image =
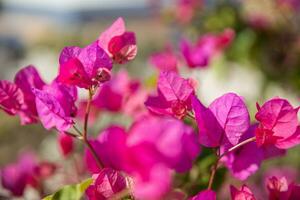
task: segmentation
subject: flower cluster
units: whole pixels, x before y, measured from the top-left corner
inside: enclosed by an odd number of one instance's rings
[[[137,53],[135,33],[126,31],[123,19],[119,18],[92,43],[83,48],[72,46],[63,48],[59,57],[59,74],[50,84],[44,82],[35,68],[31,65],[20,70],[16,75],[14,82],[4,80],[0,81],[0,109],[11,115],[19,115],[22,125],[40,122],[46,130],[55,129],[58,133],[58,142],[62,155],[66,158],[75,152],[75,139],[83,142],[85,152],[81,154],[85,169],[92,177],[92,181],[85,191],[86,197],[91,200],[114,199],[121,199],[125,197],[132,199],[153,200],[166,199],[215,200],[217,195],[214,189],[214,178],[219,166],[224,165],[235,178],[243,181],[256,172],[264,160],[285,154],[288,149],[300,144],[300,125],[298,117],[299,106],[294,108],[286,99],[278,97],[273,98],[261,105],[257,104],[256,121],[252,121],[244,98],[234,93],[227,93],[217,98],[206,107],[197,96],[196,89],[197,85],[193,79],[181,77],[178,71],[178,59],[169,46],[164,52],[155,54],[149,59],[160,71],[156,91],[147,91],[139,80],[131,79],[125,69],[115,73],[111,71],[114,64],[124,64],[134,59]],[[30,185],[41,190],[43,180],[55,172],[56,166],[50,163],[36,161],[35,157],[21,156],[18,162],[4,167],[1,172],[2,186],[16,196],[22,195],[26,186]],[[186,64],[191,68],[204,67],[208,65],[212,57],[229,45],[235,33],[228,29],[219,35],[209,34],[202,36],[194,46],[184,39],[181,44],[181,50]],[[201,161],[203,149],[216,149],[216,156],[206,190],[189,193],[175,183],[179,175],[190,173],[195,165]],[[300,199],[300,186],[283,178],[272,177],[266,181],[270,199],[291,200]],[[88,125],[96,121],[96,117],[106,112],[120,113],[132,118],[133,122],[129,127],[113,124],[109,125],[94,138],[88,136]],[[243,185],[240,189],[231,186],[229,191],[233,200],[256,200],[255,196],[247,185]],[[77,88],[88,90],[88,99],[78,99]],[[76,117],[83,121],[83,130],[78,129]]]

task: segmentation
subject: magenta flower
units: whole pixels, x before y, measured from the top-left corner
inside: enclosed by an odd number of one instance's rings
[[[96,94],[94,99],[93,100],[93,105],[97,108],[101,110],[104,110],[114,112],[118,112],[122,110],[125,99],[130,96],[129,95],[133,93],[131,86],[136,83],[135,81],[131,80],[130,79],[126,71],[120,71],[119,73],[114,76],[113,77],[109,82],[103,84],[100,89],[98,94]]]
[[[191,200],[216,200],[216,193],[214,191],[210,190],[206,190],[202,191],[195,196],[188,199]]]
[[[246,180],[249,176],[253,174],[259,169],[261,164],[263,160],[271,158],[276,156],[280,156],[285,154],[285,150],[278,149],[272,146],[268,147],[261,148],[257,147],[256,143],[253,141],[237,149],[231,153],[226,154],[221,160],[230,171],[234,177],[240,180]],[[257,125],[251,125],[248,130],[244,133],[239,142],[245,141],[245,140],[254,136],[255,128],[256,130]],[[227,151],[233,146],[227,140],[221,147],[221,154]]]
[[[75,102],[77,98],[77,91],[75,87],[63,85],[55,80],[49,85],[47,85],[41,90],[33,88],[33,92],[36,97],[36,106],[39,117],[44,127],[48,130],[52,128],[55,128],[60,131],[65,131],[69,129],[74,123],[72,118],[76,116],[77,109],[75,106]]]
[[[41,89],[45,84],[40,77],[40,76],[34,66],[30,65],[20,70],[16,75],[14,83],[9,82],[4,80],[0,81],[0,102],[1,108],[6,112],[11,115],[19,115],[21,119],[21,123],[23,125],[37,122],[37,114],[35,102],[35,96],[32,91],[32,87],[33,88]]]
[[[112,61],[104,50],[98,45],[98,41],[96,41],[83,48],[78,47],[74,46],[66,47],[61,52],[59,60],[59,70],[58,81],[59,81],[65,84],[76,86],[87,89],[93,86],[97,86],[101,83],[108,81],[110,78],[110,71],[112,68]]]
[[[191,68],[201,68],[205,67],[209,65],[212,58],[221,51],[228,46],[232,41],[234,37],[234,31],[230,29],[226,29],[224,32],[218,35],[208,34],[203,36],[199,38],[195,45],[191,44],[188,40],[185,39],[181,41],[181,51],[187,65]]]
[[[159,70],[162,71],[173,71],[177,72],[177,57],[171,48],[171,46],[167,45],[163,51],[152,54],[149,60],[150,63]]]
[[[169,118],[146,117],[139,120],[132,125],[127,143],[129,146],[133,145],[143,144],[147,145],[148,144],[153,146],[160,155],[159,159],[172,169],[174,169],[178,172],[184,172],[189,170],[192,166],[193,160],[199,155],[200,151],[198,143],[194,131],[190,127],[185,125],[180,121],[175,119]]]
[[[295,200],[300,198],[300,185],[298,185],[293,182],[289,183],[285,177],[278,177],[274,176],[269,178],[268,179],[266,182],[267,188],[269,192],[269,200],[278,200],[276,199],[285,200]]]
[[[287,100],[279,98],[273,98],[265,103],[261,107],[257,104],[258,111],[254,117],[259,121],[259,125],[255,132],[257,144],[260,146],[273,145],[279,148],[284,149],[290,148],[300,143],[300,126],[299,121],[297,115],[299,108],[293,108],[291,104]]]
[[[132,32],[127,32],[123,18],[118,18],[110,27],[99,36],[98,40],[98,44],[101,48],[105,50],[106,52],[116,63],[123,64],[134,59],[137,53],[137,50],[135,34]]]
[[[249,187],[245,185],[244,185],[239,189],[235,188],[234,186],[230,186],[231,196],[232,200],[256,200],[256,199],[253,194]]]
[[[228,93],[214,100],[208,108],[202,105],[200,101],[194,96],[192,98],[192,106],[194,110],[196,119],[199,129],[199,140],[202,145],[209,147],[216,147],[221,145],[226,139],[233,145],[237,144],[245,131],[249,128],[250,120],[249,114],[246,106],[242,98],[237,95],[233,93]]]
[[[22,196],[24,192],[25,188],[30,182],[29,182],[33,174],[35,166],[37,165],[36,160],[36,159],[32,154],[28,153],[24,154],[22,154],[17,162],[15,163],[10,164],[1,169],[1,180],[3,188],[7,189],[8,190],[15,196]]]
[[[106,200],[112,198],[112,197],[120,192],[124,191],[127,187],[127,183],[126,179],[122,173],[109,168],[105,168],[100,171],[99,174],[94,174],[93,176],[94,182],[90,185],[86,191],[86,194],[89,200]]]
[[[190,83],[188,79],[181,78],[177,73],[169,71],[170,72],[161,72],[159,78],[158,83],[157,96],[149,96],[145,104],[150,111],[156,114],[163,115],[170,115],[180,119],[184,117],[187,113],[187,112],[191,110],[191,97],[194,93],[194,89]]]
[[[57,137],[58,141],[59,147],[62,154],[62,155],[66,157],[71,154],[74,148],[74,139],[70,136],[67,134],[63,132],[62,132],[58,134],[58,139]]]

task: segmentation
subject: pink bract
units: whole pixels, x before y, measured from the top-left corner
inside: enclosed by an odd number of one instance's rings
[[[265,103],[261,108],[258,104],[258,111],[254,117],[259,121],[259,125],[256,131],[256,138],[258,146],[267,145],[274,145],[279,148],[285,149],[290,148],[300,143],[300,126],[297,114],[300,108],[293,108],[291,104],[287,100],[280,98],[273,98]]]
[[[194,92],[194,88],[191,85],[188,79],[185,79],[179,76],[177,73],[169,71],[170,72],[164,71],[166,72],[161,72],[159,77],[157,90],[158,94],[157,96],[150,96],[145,103],[148,109],[154,113],[162,115],[171,115],[177,118],[183,118],[186,114],[191,108],[191,97]]]
[[[253,194],[249,187],[245,185],[244,185],[239,189],[235,188],[234,186],[230,186],[231,196],[232,200],[256,200],[256,199]]]
[[[59,62],[60,65],[59,70],[58,80],[63,83],[76,86],[87,89],[92,86],[97,86],[101,83],[108,81],[110,78],[110,71],[112,68],[112,61],[103,49],[98,45],[98,41],[96,41],[83,48],[77,47],[75,46],[65,47],[62,51],[60,55]]]
[[[62,155],[66,157],[67,156],[71,153],[72,153],[72,152],[74,148],[74,142],[72,137],[67,134],[63,132],[62,132],[58,134],[58,142]]]
[[[173,71],[177,72],[177,57],[173,51],[170,46],[166,46],[164,50],[163,51],[152,54],[150,58],[149,57],[149,62],[160,71]]]
[[[86,191],[86,194],[89,200],[106,200],[112,198],[112,197],[120,192],[124,191],[127,187],[127,183],[126,179],[122,173],[118,171],[109,168],[105,168],[100,171],[99,174],[94,174],[93,176],[94,182],[90,185]]]
[[[137,53],[137,50],[135,34],[132,32],[127,32],[125,27],[125,23],[123,19],[124,18],[118,18],[115,22],[100,35],[98,39],[98,45],[106,51],[106,52],[116,63],[123,64],[134,59]]]
[[[210,190],[206,190],[202,191],[195,196],[188,199],[191,200],[216,200],[216,193],[214,191]]]
[[[228,93],[218,98],[213,102],[212,102],[208,108],[204,107],[199,100],[195,97],[192,98],[193,108],[194,108],[196,120],[200,129],[199,131],[200,143],[207,146],[211,147],[215,147],[221,145],[226,138],[230,143],[234,145],[238,143],[243,134],[248,128],[250,123],[250,119],[248,111],[246,106],[242,98],[237,95],[233,93]]]

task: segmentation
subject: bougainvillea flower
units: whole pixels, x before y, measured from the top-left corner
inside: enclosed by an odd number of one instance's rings
[[[109,168],[105,168],[101,170],[99,174],[94,174],[93,177],[93,183],[87,188],[86,193],[87,196],[89,200],[106,200],[111,198],[115,195],[123,191],[127,188],[127,183],[126,179],[122,173],[118,171]]]
[[[123,18],[118,18],[110,27],[99,36],[98,41],[98,45],[106,51],[106,52],[116,63],[123,64],[134,59],[137,53],[137,48],[135,34],[132,32],[127,32]]]
[[[37,122],[37,114],[35,102],[35,97],[32,91],[32,88],[36,88],[41,89],[45,84],[40,77],[40,76],[34,66],[30,65],[18,71],[15,77],[14,83],[4,80],[0,81],[0,108],[6,112],[11,115],[19,115],[21,120],[21,124],[28,124]]]
[[[6,112],[11,115],[13,115],[17,114],[18,111],[22,109],[22,105],[24,105],[24,96],[20,88],[15,84],[5,80],[1,80],[0,83],[0,101],[1,109],[2,109]]]
[[[123,169],[124,157],[126,153],[126,142],[127,136],[125,131],[123,127],[112,125],[101,132],[96,140],[91,140],[90,143],[94,148],[98,156],[101,160],[105,167],[108,167],[119,170]],[[93,173],[99,173],[101,169],[97,165],[97,164],[89,150],[85,150],[85,162],[88,170]]]
[[[189,200],[216,200],[216,193],[214,191],[210,190],[205,190],[203,191],[202,191],[193,197],[189,198]]]
[[[279,148],[285,149],[290,148],[300,143],[300,125],[297,114],[300,108],[293,108],[291,104],[287,100],[280,98],[273,98],[262,105],[261,107],[257,104],[258,111],[254,117],[259,121],[259,125],[255,132],[257,144],[260,146],[269,145],[274,145]]]
[[[256,199],[249,187],[245,185],[244,185],[239,189],[238,189],[233,186],[230,187],[231,196],[232,200],[256,200]]]
[[[192,106],[194,110],[197,123],[199,127],[199,135],[200,143],[206,146],[211,147],[216,147],[221,145],[226,138],[230,143],[234,145],[238,143],[244,132],[249,129],[250,119],[249,114],[246,105],[241,97],[233,93],[227,93],[213,101],[208,108],[202,105],[200,101],[194,96],[192,98]]]
[[[269,177],[266,181],[266,185],[269,192],[269,200],[278,200],[276,199],[285,200],[295,200],[300,198],[300,185],[298,185],[293,182],[288,182],[288,181],[285,176],[280,177],[276,176],[271,176],[273,177]]]
[[[205,67],[209,65],[211,60],[213,56],[217,54],[229,45],[232,41],[234,37],[234,31],[230,29],[226,29],[224,32],[218,35],[208,34],[203,36],[199,38],[195,45],[191,44],[192,43],[185,39],[184,38],[181,42],[181,51],[186,63],[190,68]]]
[[[173,71],[177,72],[177,57],[173,51],[172,50],[170,46],[166,46],[164,50],[163,51],[152,54],[149,60],[150,63],[159,70],[162,71]]]
[[[14,82],[22,91],[24,95],[24,101],[25,105],[23,106],[24,108],[19,114],[21,121],[22,124],[27,124],[37,122],[37,113],[35,101],[35,96],[32,91],[32,88],[42,89],[44,87],[45,83],[41,78],[38,72],[34,66],[30,65],[20,70],[15,76]]]
[[[100,89],[98,94],[96,94],[92,104],[97,108],[101,110],[104,110],[113,112],[117,112],[121,111],[125,99],[131,92],[131,84],[133,83],[130,79],[126,71],[121,71],[115,75],[109,82],[103,84]]]
[[[43,90],[38,90],[40,89],[33,88],[33,92],[36,97],[36,106],[39,117],[44,127],[48,130],[55,127],[58,131],[65,131],[69,129],[74,123],[72,118],[76,116],[77,110],[75,106],[75,102],[77,98],[77,92],[75,87],[63,85],[55,80],[52,83],[52,84],[44,86]]]
[[[62,154],[62,155],[66,157],[71,154],[74,148],[74,141],[73,137],[72,137],[69,135],[63,132],[62,132],[58,134],[58,139],[57,137],[58,141],[59,147]]]
[[[25,154],[22,154],[17,162],[15,163],[10,164],[1,169],[1,178],[2,186],[6,189],[10,191],[14,196],[22,196],[24,191],[27,184],[29,184],[29,181],[33,173],[34,167],[37,165],[35,157],[32,154],[28,153]]]
[[[259,148],[254,141],[253,141],[239,148],[232,152],[225,155],[221,160],[230,171],[234,177],[240,180],[245,180],[251,175],[255,173],[259,168],[263,160],[278,156],[284,155],[285,151],[272,146]],[[252,125],[243,135],[240,140],[239,143],[248,139],[254,137],[254,133],[257,125]],[[230,148],[234,146],[227,141],[222,144],[220,153],[222,154]],[[248,158],[251,157],[251,159]]]
[[[110,71],[112,68],[112,61],[104,50],[98,45],[98,41],[96,41],[83,48],[78,47],[74,46],[66,47],[61,52],[59,60],[59,71],[58,80],[65,84],[72,85],[87,89],[92,86],[97,86],[101,83],[108,81],[110,78]]]
[[[157,91],[159,96],[149,96],[145,104],[150,111],[157,114],[164,115],[170,115],[180,119],[184,117],[189,110],[191,110],[191,97],[194,93],[194,89],[190,83],[190,81],[179,76],[177,73],[169,71],[170,72],[161,72],[159,78],[158,83],[158,87]]]
[[[184,172],[190,169],[192,165],[194,159],[198,156],[200,151],[196,136],[192,128],[187,126],[180,121],[175,119],[169,118],[146,117],[137,121],[132,125],[127,143],[130,146],[141,144],[148,144],[154,146],[157,151],[160,155],[159,159],[169,167],[179,172]]]
[[[151,168],[151,169],[148,176],[145,179],[145,176],[135,176],[133,187],[133,191],[134,195],[137,199],[150,200],[155,200],[164,199],[164,196],[169,192],[171,185],[171,174],[170,169],[163,165],[156,165]]]

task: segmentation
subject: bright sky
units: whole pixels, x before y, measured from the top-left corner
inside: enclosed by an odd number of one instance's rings
[[[123,8],[138,7],[145,6],[149,0],[25,0],[27,1],[21,0],[3,0],[4,5],[12,6],[25,7],[43,8],[61,10],[67,10],[97,8],[104,8],[102,9],[111,8]]]

